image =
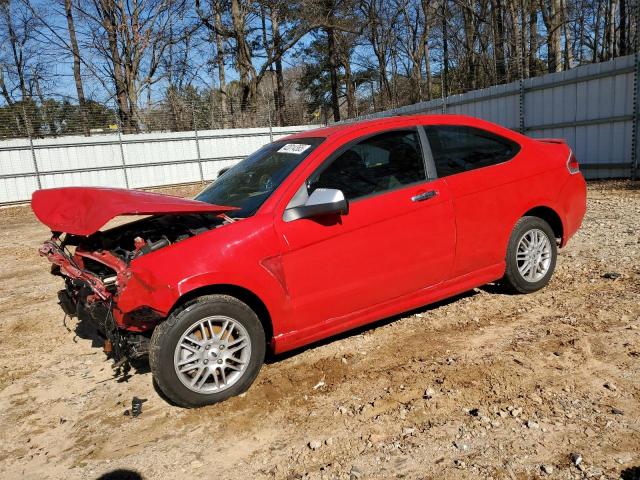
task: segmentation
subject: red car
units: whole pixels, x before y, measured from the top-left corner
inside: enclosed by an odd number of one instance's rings
[[[395,117],[306,131],[268,144],[219,177],[192,200],[151,193],[104,188],[61,188],[34,192],[31,204],[36,216],[54,232],[39,251],[53,263],[52,272],[64,278],[65,288],[58,294],[64,312],[95,323],[105,340],[105,350],[119,362],[148,354],[154,380],[167,397],[180,406],[193,407],[214,403],[245,391],[257,377],[267,350],[278,354],[353,328],[497,281],[513,292],[531,293],[547,285],[554,270],[558,247],[564,246],[579,227],[586,210],[586,186],[573,153],[562,140],[535,140],[496,125],[470,117],[447,115]],[[116,215],[151,215],[102,232],[100,228]]]

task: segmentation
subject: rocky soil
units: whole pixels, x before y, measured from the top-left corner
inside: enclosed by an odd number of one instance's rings
[[[543,291],[527,296],[504,295],[492,285],[269,361],[248,393],[221,404],[197,410],[183,410],[169,405],[154,390],[149,373],[143,367],[126,381],[117,381],[100,348],[76,333],[74,319],[65,321],[55,299],[62,282],[48,274],[48,264],[35,251],[48,232],[25,207],[0,209],[0,478],[97,478],[110,472],[113,478],[184,478],[188,476],[231,479],[506,478],[640,478],[640,189],[637,183],[591,183],[585,225],[560,256],[554,280]],[[124,415],[134,396],[146,399],[141,416]]]

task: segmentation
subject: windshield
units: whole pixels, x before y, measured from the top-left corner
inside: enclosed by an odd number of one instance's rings
[[[257,210],[285,179],[321,142],[322,138],[302,138],[289,141],[279,141],[266,145],[240,162],[220,176],[210,185],[195,197],[196,200],[218,205],[239,207],[239,210],[231,212],[232,217],[247,217],[253,215]]]

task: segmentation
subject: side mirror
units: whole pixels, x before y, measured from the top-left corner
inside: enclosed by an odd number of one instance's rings
[[[348,203],[342,191],[337,189],[321,188],[316,188],[303,205],[286,209],[283,216],[284,222],[289,222],[294,220],[332,214],[339,214],[343,215],[348,213]]]

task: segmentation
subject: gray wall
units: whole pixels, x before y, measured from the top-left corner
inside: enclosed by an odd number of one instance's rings
[[[610,178],[631,176],[633,167],[637,164],[637,155],[634,148],[634,124],[637,120],[637,105],[634,109],[634,81],[638,73],[637,59],[633,54],[606,62],[583,66],[567,71],[497,86],[412,105],[365,116],[359,118],[374,118],[399,114],[436,113],[465,114],[491,121],[533,137],[562,138],[566,139],[574,151],[587,178]]]

